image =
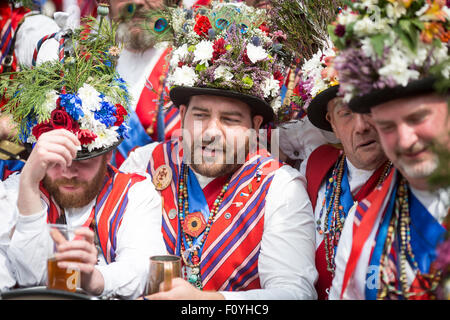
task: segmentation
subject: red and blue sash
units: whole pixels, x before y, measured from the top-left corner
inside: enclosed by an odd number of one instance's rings
[[[26,14],[30,12],[30,10],[23,7],[17,8],[12,9],[8,1],[4,1],[0,6],[0,14],[2,19],[0,21],[0,28],[1,32],[0,37],[0,73],[2,73],[4,68],[3,64],[5,61],[6,56],[10,53],[11,46],[13,45],[13,40],[18,27],[23,20]],[[17,61],[14,53],[13,55],[13,59],[10,71],[15,71],[17,66]]]
[[[12,173],[19,172],[21,171],[25,163],[25,162],[18,160],[0,160],[0,181],[3,181],[7,179]]]
[[[96,201],[89,218],[83,226],[88,227],[92,227],[91,220],[95,219],[95,230],[99,239],[101,249],[107,263],[115,262],[117,243],[117,233],[122,221],[128,202],[128,191],[134,184],[145,179],[144,177],[136,174],[126,174],[119,171],[112,166],[108,166],[107,174],[104,185],[97,197]],[[62,211],[50,195],[41,184],[40,189],[42,197],[47,204],[48,208],[48,223],[56,223]]]
[[[437,246],[443,241],[446,231],[444,227],[435,219],[414,195],[408,187],[409,210],[410,220],[410,242],[414,256],[421,274],[426,274],[430,272],[431,263],[437,258],[436,250]],[[375,241],[375,246],[370,261],[370,266],[379,267],[381,258],[387,235],[387,231],[393,214],[397,191],[397,184],[393,190],[385,213],[380,225]],[[366,299],[371,300],[377,299],[378,288],[366,286]],[[393,245],[390,257],[396,266],[396,270],[400,270],[398,258],[398,247]],[[429,288],[411,287],[416,292]],[[395,234],[398,235],[400,231],[398,229]],[[396,277],[399,276],[397,271]]]
[[[204,290],[223,290],[233,291],[260,288],[258,269],[258,260],[264,224],[265,199],[275,172],[282,165],[264,150],[260,150],[257,154],[248,156],[246,163],[236,172],[232,176],[216,217],[203,246],[200,265],[203,285]],[[171,219],[167,214],[174,209],[178,212],[177,201],[177,190],[182,154],[178,142],[171,141],[166,143],[160,144],[155,148],[148,166],[148,172],[152,175],[159,166],[163,164],[167,165],[172,169],[173,177],[170,186],[161,191],[164,203],[162,232],[169,253],[180,255],[180,227],[177,215]],[[196,198],[200,203],[200,207],[206,211],[206,199]]]

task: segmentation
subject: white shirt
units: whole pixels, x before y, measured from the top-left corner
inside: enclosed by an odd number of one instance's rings
[[[134,111],[138,102],[142,91],[150,74],[166,48],[165,47],[149,49],[142,53],[133,52],[126,49],[123,49],[120,55],[116,69],[119,74],[127,83],[130,95],[132,99],[131,105]]]
[[[104,279],[104,290],[102,295],[107,296],[116,295],[126,299],[133,299],[143,294],[147,280],[150,256],[167,253],[163,240],[161,230],[161,200],[149,178],[134,185],[129,189],[128,198],[128,203],[124,213],[123,219],[117,233],[116,261],[107,265],[103,254],[99,251],[99,261],[96,267]],[[42,201],[44,209],[29,216],[24,216],[19,213],[17,207],[9,215],[17,224],[8,251],[10,265],[19,285],[24,286],[45,285],[47,277],[46,262],[52,243],[47,231],[47,205]],[[73,227],[81,227],[87,220],[95,203],[95,199],[91,203],[82,208],[65,208],[67,223]],[[12,182],[7,179],[8,191],[17,197],[19,179],[20,175],[15,175]]]
[[[0,180],[0,221],[1,219],[0,228],[0,291],[6,290],[14,286],[16,282],[10,267],[8,263],[7,255],[7,251],[9,247],[10,241],[10,234],[14,226],[14,222],[11,214],[14,210],[14,200],[4,187],[4,183]]]
[[[353,275],[350,279],[342,299],[365,299],[365,295],[366,285],[370,283],[376,285],[378,274],[377,270],[370,267],[369,263],[371,256],[372,248],[378,228],[381,222],[382,214],[381,210],[376,218],[375,225],[364,245],[359,259]],[[330,299],[340,299],[340,296],[343,284],[343,279],[347,263],[351,252],[353,236],[353,223],[356,207],[355,205],[350,211],[347,219],[348,223],[345,224],[341,234],[341,238],[336,255],[335,263],[336,265],[336,271],[330,292]],[[450,189],[439,189],[434,192],[418,190],[411,187],[411,191],[421,203],[432,215],[439,223],[442,223],[447,213],[447,207],[450,202]],[[410,285],[415,277],[414,273],[408,263],[407,268],[407,280]],[[366,283],[366,274],[374,278]],[[387,196],[383,204],[383,209],[389,200]]]
[[[315,247],[314,224],[311,206],[305,187],[305,180],[296,170],[288,166],[284,166],[276,171],[266,198],[264,221],[264,230],[261,242],[260,253],[258,261],[258,271],[262,289],[234,292],[220,292],[228,299],[250,300],[257,299],[316,299],[317,295],[314,286],[317,276],[314,259],[315,255]],[[153,143],[137,149],[133,152],[121,166],[121,170],[130,171],[145,172],[148,163],[154,148],[158,143]],[[208,178],[202,177],[198,180],[203,186],[210,182]]]

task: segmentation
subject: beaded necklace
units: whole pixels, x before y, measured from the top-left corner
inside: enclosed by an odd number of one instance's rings
[[[428,274],[421,274],[411,246],[410,224],[411,220],[410,217],[409,202],[407,182],[405,178],[401,176],[396,196],[394,210],[388,229],[387,235],[380,261],[380,279],[382,286],[378,293],[378,299],[382,299],[399,297],[403,297],[407,299],[413,296],[419,296],[435,290],[439,282],[440,276],[440,272]],[[409,261],[415,274],[420,275],[430,283],[430,288],[425,291],[417,292],[409,292],[409,286],[407,278],[407,267]],[[389,257],[396,235],[398,239],[400,250],[398,257],[400,268],[398,279],[399,281],[398,290],[395,285],[395,265],[390,261]]]
[[[334,277],[335,268],[335,264],[334,260],[336,247],[337,247],[344,224],[346,215],[343,206],[340,204],[341,188],[342,179],[345,167],[346,157],[344,153],[336,164],[328,181],[326,187],[325,196],[322,203],[322,207],[317,222],[316,220],[318,234],[324,235],[325,246],[324,244],[327,265],[327,269]],[[392,162],[388,161],[385,166],[381,175],[377,183],[377,187],[385,180],[392,166]],[[327,195],[331,193],[331,195],[328,204],[326,204]],[[324,225],[322,229],[322,218],[325,210]]]
[[[194,245],[195,238],[183,231],[186,217],[189,213],[189,207],[187,187],[188,171],[187,165],[182,164],[181,168],[178,192],[178,215],[181,227],[180,231],[181,233],[181,237],[185,239],[188,248],[185,248],[184,241],[181,241],[181,256],[185,266],[191,268],[191,274],[188,278],[186,268],[184,274],[189,283],[201,290],[203,289],[200,270],[200,264],[201,258],[198,250],[202,248],[207,237],[215,217],[218,212],[224,196],[228,188],[229,182],[224,185],[219,195],[215,201],[212,208],[205,228],[203,232],[203,236],[198,244]]]

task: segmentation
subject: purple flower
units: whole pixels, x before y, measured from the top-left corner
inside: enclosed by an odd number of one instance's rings
[[[335,29],[334,32],[335,35],[339,37],[343,37],[344,36],[346,31],[346,27],[344,25],[338,24]]]

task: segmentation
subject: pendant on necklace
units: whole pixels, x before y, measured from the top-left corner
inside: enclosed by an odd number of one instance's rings
[[[183,230],[184,232],[192,237],[197,237],[204,231],[206,227],[206,222],[203,214],[199,211],[188,214],[185,218],[184,221]]]

